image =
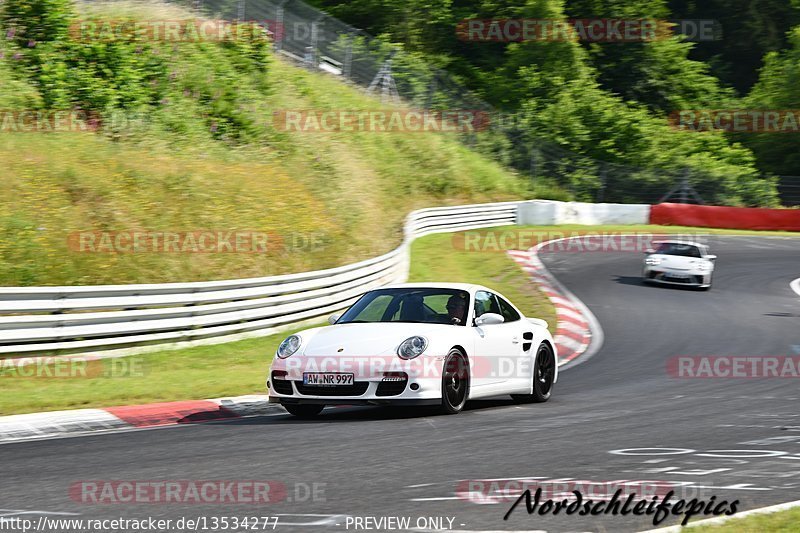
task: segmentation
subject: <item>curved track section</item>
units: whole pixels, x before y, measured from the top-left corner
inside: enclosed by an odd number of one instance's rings
[[[800,388],[798,379],[685,379],[669,376],[666,362],[673,356],[734,355],[750,356],[789,355],[800,342],[800,301],[789,285],[800,273],[798,240],[743,237],[711,237],[712,248],[719,257],[714,289],[709,292],[643,286],[639,281],[641,255],[616,253],[552,253],[541,257],[551,272],[595,313],[605,332],[605,343],[593,357],[564,373],[549,404],[517,406],[505,399],[475,402],[460,416],[429,416],[428,412],[369,408],[330,409],[316,422],[297,421],[277,409],[273,415],[225,422],[77,438],[3,445],[4,464],[0,500],[4,509],[72,513],[84,518],[281,515],[278,530],[346,530],[347,517],[408,516],[414,528],[417,517],[443,517],[452,530],[634,531],[653,528],[651,517],[615,516],[588,517],[527,515],[521,507],[506,521],[502,520],[511,503],[469,495],[467,480],[489,479],[546,480],[579,480],[582,487],[623,480],[659,482],[702,498],[740,499],[740,510],[795,500],[800,496]],[[87,480],[219,479],[275,480],[287,485],[287,499],[264,506],[230,505],[88,505],[74,502],[67,493],[72,482]],[[318,483],[317,499],[305,500],[300,491]]]

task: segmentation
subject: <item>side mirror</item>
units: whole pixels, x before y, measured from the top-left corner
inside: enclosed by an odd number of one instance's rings
[[[645,250],[644,253],[649,255],[651,254],[655,254],[656,252],[656,250],[651,248],[649,248]]]
[[[712,261],[714,261],[718,258],[717,257],[716,255],[713,255],[709,254],[711,255],[707,255],[706,254],[705,259]]]
[[[481,326],[501,324],[504,322],[504,318],[502,315],[494,313],[486,313],[475,319],[475,326]]]
[[[333,325],[334,324],[338,321],[341,316],[340,314],[332,314],[328,319],[329,324]]]

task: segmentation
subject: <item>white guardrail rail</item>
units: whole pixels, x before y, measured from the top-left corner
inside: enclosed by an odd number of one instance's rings
[[[397,248],[381,256],[336,268],[302,273],[258,278],[204,282],[105,286],[21,287],[0,287],[0,355],[25,357],[63,353],[145,351],[198,344],[211,344],[249,337],[268,335],[291,327],[295,324],[319,319],[349,306],[364,292],[391,283],[404,282],[408,277],[410,244],[415,238],[429,234],[515,224],[520,202],[495,203],[424,209],[413,212],[406,218],[403,243]]]

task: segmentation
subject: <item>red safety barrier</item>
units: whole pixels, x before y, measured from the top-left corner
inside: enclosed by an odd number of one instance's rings
[[[739,229],[800,231],[800,209],[776,209],[711,206],[669,203],[663,203],[651,206],[650,217],[650,224]]]

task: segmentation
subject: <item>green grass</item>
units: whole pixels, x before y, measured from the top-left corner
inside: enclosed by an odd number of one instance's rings
[[[777,533],[794,533],[798,531],[798,524],[800,524],[800,509],[795,508],[785,511],[761,515],[749,516],[745,518],[732,520],[724,524],[716,526],[697,526],[690,529],[691,533],[760,533],[764,532]]]

